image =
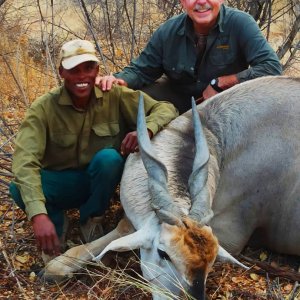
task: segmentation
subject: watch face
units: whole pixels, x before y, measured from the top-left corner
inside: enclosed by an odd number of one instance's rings
[[[216,83],[216,79],[212,79],[211,81],[211,85],[215,85]]]

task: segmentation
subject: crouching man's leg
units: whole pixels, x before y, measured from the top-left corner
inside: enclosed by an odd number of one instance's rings
[[[102,222],[102,216],[107,208],[109,207],[110,201],[120,181],[122,175],[124,164],[124,159],[115,149],[107,148],[96,153],[86,170],[90,180],[90,195],[85,203],[80,206],[80,220],[81,226],[80,226],[82,235],[85,242],[90,242],[102,236],[103,235]]]
[[[121,178],[124,164],[124,160],[120,154],[114,149],[105,149],[98,152],[85,170],[74,170],[56,171],[49,173],[49,171],[42,172],[42,180],[43,188],[46,198],[46,207],[49,215],[56,227],[57,233],[64,231],[60,228],[59,224],[63,224],[63,221],[57,222],[53,215],[53,207],[50,208],[50,204],[62,212],[66,209],[80,207],[80,215],[81,227],[85,227],[88,236],[92,240],[94,237],[90,233],[95,231],[94,220],[102,216],[105,211],[109,206],[109,202]],[[124,235],[131,233],[134,229],[128,220],[121,220],[116,229],[100,239],[88,244],[75,247],[69,250],[64,254],[57,257],[46,264],[44,271],[44,279],[59,281],[67,277],[72,276],[72,273],[80,269],[89,260],[95,255],[99,254],[110,242]],[[24,210],[25,207],[18,190],[16,186],[12,183],[11,188],[11,194],[16,203]],[[54,199],[55,197],[55,206],[53,203]]]
[[[65,170],[61,171],[47,170],[41,170],[41,177],[43,192],[46,199],[45,207],[49,218],[55,227],[56,233],[60,241],[61,252],[65,252],[65,241],[68,225],[68,220],[66,216],[65,211],[72,208],[78,208],[87,198],[89,194],[89,179],[85,172],[77,170]],[[16,184],[13,181],[10,185],[10,192],[13,199],[20,208],[25,211],[25,206],[18,188]],[[42,251],[42,257],[45,263],[52,259],[52,255],[46,255],[44,251]]]
[[[80,211],[81,229],[86,236],[86,241],[96,239],[88,244],[81,245],[70,249],[65,253],[49,262],[45,267],[43,277],[48,281],[50,280],[58,282],[67,277],[70,277],[75,272],[79,270],[89,261],[95,256],[99,254],[109,244],[113,241],[121,237],[129,234],[135,231],[132,225],[127,218],[122,219],[114,230],[99,239],[96,234],[99,223],[97,222],[109,206],[109,202],[117,186],[120,181],[123,170],[124,160],[120,154],[115,149],[105,149],[98,152],[94,157],[86,170],[90,178],[90,196],[86,202],[80,206]]]
[[[48,215],[48,216],[52,222],[54,224],[57,235],[59,239],[61,252],[65,251],[65,239],[68,227],[68,220],[66,215],[65,215],[63,210],[59,209],[57,209],[46,203],[46,207]],[[25,212],[25,205],[23,201],[20,193],[19,190],[14,182],[12,182],[9,187],[11,196],[16,204],[20,208]],[[56,256],[46,254],[43,250],[42,253],[42,257],[43,261],[45,264],[49,261],[55,257]]]

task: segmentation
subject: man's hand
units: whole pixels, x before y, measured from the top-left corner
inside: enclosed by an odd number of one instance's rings
[[[138,152],[138,144],[137,131],[132,131],[127,134],[121,144],[121,150],[120,148],[121,155],[126,156],[134,152]],[[150,139],[153,137],[153,134],[151,130],[147,128]]]
[[[113,84],[118,84],[122,86],[127,86],[127,82],[122,79],[117,78],[112,75],[109,75],[105,76],[101,76],[103,77],[97,76],[94,84],[98,87],[103,91],[107,91],[111,90]]]
[[[59,255],[60,253],[60,242],[56,232],[54,224],[52,222],[48,216],[49,215],[43,214],[38,214],[31,218],[34,233],[38,246],[45,254],[50,255]]]
[[[209,84],[203,92],[202,97],[203,95],[203,100],[206,100],[215,95],[219,93],[214,89],[212,89],[214,88],[210,85]]]

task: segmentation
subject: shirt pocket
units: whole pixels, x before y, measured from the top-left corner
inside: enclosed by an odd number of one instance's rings
[[[217,66],[228,65],[233,64],[235,60],[237,55],[235,50],[233,46],[230,42],[228,36],[225,36],[218,38],[214,45],[212,47],[209,53],[209,60],[211,64]]]
[[[169,64],[165,63],[164,65],[164,69],[165,73],[171,80],[178,81],[183,84],[183,83],[187,83],[191,81],[191,78],[193,78],[194,72],[194,66],[189,66],[182,63],[173,64]]]
[[[115,136],[120,132],[120,128],[119,123],[100,123],[102,124],[97,124],[93,125],[92,130],[93,128],[94,133],[98,136],[104,137]]]

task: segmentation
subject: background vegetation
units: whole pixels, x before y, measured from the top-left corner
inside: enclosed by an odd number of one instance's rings
[[[32,284],[31,292],[36,293],[37,286],[29,278],[34,265],[40,261],[32,236],[30,226],[23,213],[14,207],[9,197],[7,187],[12,178],[11,169],[11,157],[13,150],[13,141],[18,127],[26,109],[34,99],[60,83],[60,79],[57,72],[58,52],[63,42],[75,38],[95,40],[102,63],[100,73],[105,74],[120,70],[139,54],[152,34],[161,23],[174,15],[182,12],[179,0],[66,0],[62,1],[54,0],[0,0],[0,119],[0,268],[5,269],[2,285],[13,283],[12,293],[15,298],[20,291],[20,298],[32,297],[24,291],[24,286]],[[300,41],[299,37],[300,19],[300,0],[227,0],[226,4],[248,12],[254,17],[266,37],[270,42],[281,60],[285,74],[299,76],[300,72]],[[282,289],[290,284],[285,282],[284,286],[264,279],[260,295],[276,294],[283,297]],[[228,288],[213,285],[212,294],[216,299],[221,293],[225,298],[232,297],[228,293]],[[296,294],[295,284],[286,289],[289,296]],[[219,280],[226,270],[220,267],[215,273]],[[59,288],[55,295],[65,295]],[[35,258],[31,255],[27,256],[23,253],[35,253]],[[107,300],[113,297],[107,291]],[[24,264],[16,259],[18,256],[21,261],[23,256]],[[2,294],[0,277],[0,299]],[[143,292],[139,299],[145,299]],[[16,287],[18,292],[13,292]]]

